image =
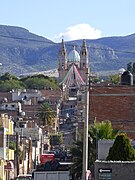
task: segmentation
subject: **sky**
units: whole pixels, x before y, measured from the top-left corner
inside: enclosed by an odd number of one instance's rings
[[[1,0],[0,5],[0,25],[6,25],[17,26],[25,28],[31,32],[49,39],[55,42],[60,42],[63,36],[65,41],[75,40],[80,39],[95,39],[103,37],[118,36],[125,36],[130,34],[135,33],[135,0]]]

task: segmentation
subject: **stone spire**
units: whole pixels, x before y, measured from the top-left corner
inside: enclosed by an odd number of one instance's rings
[[[82,46],[80,52],[80,69],[84,69],[88,68],[88,48],[87,50],[86,40],[83,40]]]
[[[58,70],[59,69],[67,69],[67,54],[64,41],[62,37],[62,39],[61,48],[60,48],[58,56],[59,64]]]

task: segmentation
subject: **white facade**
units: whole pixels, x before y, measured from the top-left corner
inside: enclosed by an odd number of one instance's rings
[[[15,131],[19,133],[19,135],[24,136],[28,139],[31,137],[32,140],[35,140],[40,141],[42,136],[42,129],[38,127],[31,128],[27,128],[25,125],[23,128],[15,128]]]
[[[14,102],[8,103],[10,102],[5,102],[0,105],[0,110],[14,110],[12,111],[17,110],[19,111],[19,109],[21,113],[21,104],[18,102]]]
[[[29,101],[31,97],[35,97],[35,100],[39,98],[39,100],[42,96],[41,92],[37,90],[13,90],[12,93],[12,101]]]

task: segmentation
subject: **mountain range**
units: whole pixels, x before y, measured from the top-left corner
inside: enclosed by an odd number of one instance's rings
[[[24,28],[20,27],[12,26],[0,25],[0,72],[3,73],[8,72],[15,75],[19,75],[27,73],[39,72],[54,69],[58,67],[58,52],[60,48],[61,43],[56,43],[46,38],[32,33],[28,30]],[[121,68],[127,68],[127,64],[130,62],[135,62],[135,34],[130,34],[132,35],[122,36],[106,37],[98,39],[91,40],[85,39],[88,47],[89,57],[89,65],[92,72],[95,73],[105,75],[105,74],[116,73]],[[65,42],[68,54],[71,49],[72,49],[75,44],[76,50],[79,51],[82,44],[82,40],[71,41]]]

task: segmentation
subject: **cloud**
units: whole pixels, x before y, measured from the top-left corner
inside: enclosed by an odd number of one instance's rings
[[[101,38],[101,31],[92,27],[88,24],[76,24],[78,25],[71,26],[67,28],[65,32],[60,33],[60,34],[55,36],[51,39],[53,39],[53,41],[58,42],[60,42],[62,38],[63,37],[65,41],[75,40],[80,39],[96,39]]]

